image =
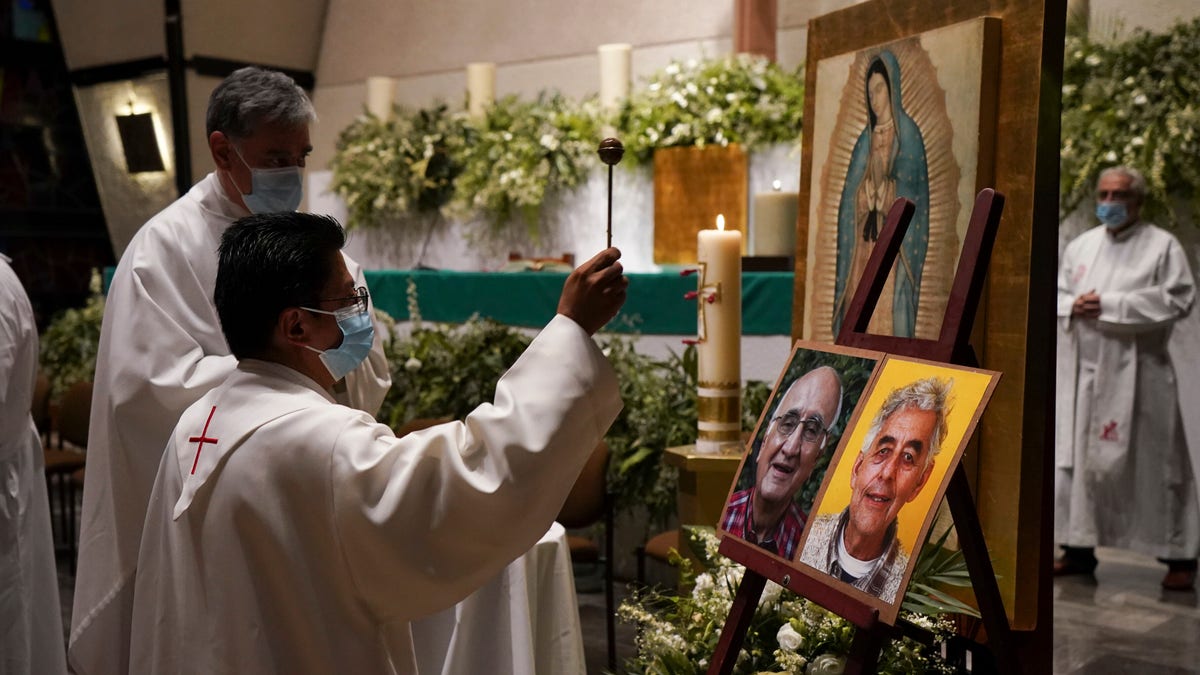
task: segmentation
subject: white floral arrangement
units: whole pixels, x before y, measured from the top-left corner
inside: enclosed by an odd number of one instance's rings
[[[627,152],[640,162],[649,161],[655,148],[669,147],[740,144],[751,149],[779,143],[796,143],[801,136],[804,101],[804,77],[802,69],[789,71],[763,57],[749,54],[735,54],[706,60],[674,61],[646,81],[643,87],[633,92],[620,112],[618,123]]]
[[[719,543],[713,528],[686,528],[708,569],[699,575],[691,572],[691,564],[675,554],[672,562],[679,567],[684,586],[691,585],[691,594],[676,596],[656,589],[637,593],[618,608],[620,620],[637,625],[636,656],[625,663],[623,672],[686,675],[706,672],[745,568],[718,553]],[[854,635],[854,626],[842,618],[768,580],[735,665],[734,673],[746,675],[764,674],[839,675],[844,669]],[[876,673],[954,673],[954,668],[939,657],[938,645],[927,646],[905,637],[890,641],[881,652]],[[903,609],[900,617],[933,634],[940,643],[953,633],[954,623],[942,610],[932,616]],[[960,555],[949,567],[957,570],[961,565]],[[930,606],[928,597],[922,597],[920,605]],[[942,538],[935,545],[940,549],[946,539]],[[936,572],[946,572],[944,564]]]
[[[589,169],[599,163],[596,156],[600,125],[597,106],[593,98],[578,104],[559,94],[543,92],[536,101],[522,101],[512,96],[500,100],[488,108],[485,119],[472,125],[462,156],[463,170],[456,183],[455,206],[459,215],[484,221],[493,231],[500,231],[522,222],[534,238],[538,234],[543,203],[558,193],[574,188],[585,180]]]
[[[1147,178],[1148,200],[1144,215],[1173,226],[1178,220],[1174,208],[1187,203],[1195,213],[1200,207],[1200,67],[1200,18],[1159,33],[1137,30],[1125,39],[1089,37],[1085,22],[1071,24],[1067,37],[1062,94],[1061,209],[1065,215],[1090,198],[1100,170],[1123,163],[1141,170]]]
[[[331,162],[332,178],[331,189],[345,200],[348,211],[346,229],[373,227],[406,222],[420,215],[442,215],[454,192],[455,179],[462,170],[461,157],[467,138],[466,113],[450,111],[444,103],[428,108],[413,110],[397,106],[386,121],[365,112],[339,134],[334,157]]]

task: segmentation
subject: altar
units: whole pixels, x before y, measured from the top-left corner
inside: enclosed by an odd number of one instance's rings
[[[550,272],[480,272],[425,270],[366,270],[365,275],[375,306],[399,321],[409,321],[407,289],[410,282],[414,283],[422,320],[460,324],[476,314],[512,326],[540,328],[553,318],[566,274]],[[628,299],[620,314],[605,327],[607,331],[648,335],[693,335],[696,330],[696,302],[684,299],[685,293],[696,290],[696,278],[682,276],[677,270],[655,273],[629,273]],[[742,277],[742,298],[743,334],[751,336],[790,335],[793,276],[791,272],[743,272]]]

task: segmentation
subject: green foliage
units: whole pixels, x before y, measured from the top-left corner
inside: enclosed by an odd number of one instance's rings
[[[627,152],[640,162],[649,161],[656,147],[742,144],[750,149],[777,143],[797,142],[801,134],[804,102],[804,77],[801,69],[790,72],[762,57],[745,53],[700,61],[673,62],[649,79],[644,87],[633,92],[621,111],[618,123]]]
[[[523,222],[531,236],[538,236],[544,203],[578,186],[599,163],[595,156],[603,116],[594,97],[575,102],[556,92],[543,92],[532,102],[509,96],[490,106],[483,120],[471,120],[461,111],[450,112],[445,105],[414,111],[398,107],[386,122],[365,113],[340,133],[332,164],[332,189],[348,203],[347,228],[400,224],[403,232],[419,215],[442,214],[448,205],[456,216],[476,219],[487,225],[486,233],[497,234]],[[618,117],[627,153],[640,162],[649,160],[655,147],[740,143],[751,149],[769,144],[797,141],[801,133],[804,85],[801,71],[788,72],[762,58],[743,54],[684,64],[672,63],[643,89],[633,92]]]
[[[693,589],[686,596],[656,589],[637,593],[620,606],[619,615],[622,620],[637,625],[637,655],[625,663],[622,673],[695,674],[706,672],[734,595],[744,573],[743,567],[718,554],[718,541],[712,528],[685,528],[693,552],[708,565],[706,571],[698,575],[678,554],[671,559],[680,569],[682,586]],[[854,627],[841,618],[769,581],[760,598],[733,672],[746,675],[758,673],[841,673],[854,636]],[[948,673],[954,670],[938,658],[937,646],[925,646],[905,637],[889,642],[881,653],[876,673]],[[902,611],[902,618],[932,632],[939,642],[951,634],[953,623],[947,618]],[[914,574],[915,582],[929,581]]]
[[[464,112],[450,112],[444,103],[418,110],[396,107],[392,116],[385,121],[369,114],[361,115],[339,135],[334,156],[330,164],[333,176],[331,189],[345,200],[348,208],[346,228],[375,227],[388,223],[408,221],[418,215],[440,213],[454,193],[455,180],[462,170],[462,153],[469,140],[469,131]]]
[[[979,612],[973,607],[944,592],[943,588],[947,586],[971,588],[971,581],[962,552],[946,548],[945,544],[952,529],[948,527],[936,541],[926,543],[922,549],[902,605],[902,609],[921,614],[939,614],[958,613],[980,618]]]
[[[767,404],[771,391],[770,387],[767,383],[760,381],[748,380],[742,392],[742,429],[749,431],[754,430],[760,416]]]
[[[58,399],[72,384],[93,380],[105,302],[101,289],[100,272],[94,269],[90,286],[91,294],[84,307],[64,310],[54,318],[40,339],[40,366],[51,381],[51,398]]]
[[[662,525],[675,508],[676,470],[663,464],[662,457],[666,448],[695,442],[697,423],[696,392],[696,350],[690,346],[680,355],[671,354],[667,360],[657,360],[634,352],[632,339],[611,334],[604,339],[604,351],[617,372],[624,409],[606,437],[611,454],[608,488],[616,495],[616,505],[619,511],[645,505],[653,522]]]
[[[458,326],[416,324],[409,336],[392,340],[385,348],[392,372],[393,383],[381,408],[378,419],[395,429],[415,418],[433,418],[447,416],[460,420],[481,403],[493,401],[496,383],[529,344],[531,338],[494,320],[474,318]]]
[[[1197,209],[1200,202],[1200,104],[1200,19],[1177,24],[1164,34],[1137,30],[1124,40],[1092,39],[1080,24],[1072,24],[1065,47],[1064,83],[1062,88],[1061,209],[1066,214],[1090,199],[1099,172],[1110,165],[1127,164],[1144,172],[1148,182],[1148,198],[1143,214],[1148,218],[1174,226],[1178,220],[1174,210],[1176,200]]]
[[[599,125],[594,102],[575,103],[556,93],[542,93],[535,102],[522,101],[513,96],[503,98],[488,109],[485,119],[473,127],[471,140],[462,154],[463,171],[457,182],[456,204],[460,213],[481,218],[496,232],[523,220],[531,235],[537,235],[542,205],[554,194],[575,187],[585,179],[589,169],[596,164],[595,153],[599,135]]]

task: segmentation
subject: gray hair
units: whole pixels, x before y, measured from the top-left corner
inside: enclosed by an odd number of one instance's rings
[[[925,468],[927,469],[941,450],[941,446],[948,432],[946,417],[953,380],[931,377],[915,381],[890,393],[885,400],[871,423],[860,452],[865,455],[875,442],[886,420],[904,408],[914,408],[924,411],[933,411],[936,415],[933,438],[931,438],[929,451],[926,455]]]
[[[1097,183],[1109,175],[1118,175],[1126,177],[1130,180],[1129,190],[1135,195],[1138,204],[1143,203],[1146,195],[1147,189],[1146,179],[1140,171],[1126,165],[1119,165],[1104,169],[1098,176]]]
[[[305,91],[289,76],[281,72],[250,66],[235,70],[215,88],[210,96],[206,119],[206,136],[217,130],[232,138],[247,138],[263,123],[278,123],[287,126],[298,126],[316,121],[315,109]]]

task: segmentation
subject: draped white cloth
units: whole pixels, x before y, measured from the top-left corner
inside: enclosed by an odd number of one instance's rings
[[[505,568],[482,587],[453,607],[412,622],[414,652],[420,675],[456,675],[462,673],[488,673],[492,675],[582,675],[586,670],[583,640],[569,548],[564,527],[555,522],[533,548]]]
[[[227,377],[237,365],[225,342],[213,301],[219,240],[227,226],[249,213],[226,196],[215,174],[209,174],[185,195],[158,214],[137,232],[121,259],[110,286],[100,340],[91,413],[78,566],[68,659],[78,675],[125,674],[133,576],[149,495],[164,447],[182,411]],[[390,385],[390,375],[377,330],[376,344],[366,362],[347,377],[339,401],[374,414]],[[365,286],[359,266],[347,258],[349,272]]]
[[[0,255],[0,675],[21,675],[31,673],[53,675],[67,672],[62,638],[62,624],[41,441],[30,413],[38,364],[38,338],[32,309],[22,286],[4,256]]]
[[[282,365],[246,359],[229,378],[184,413],[164,455],[151,498],[136,573],[129,667],[135,673],[418,673],[409,623],[458,603],[533,546],[554,520],[584,463],[621,408],[614,371],[587,334],[571,320],[558,315],[497,385],[495,403],[478,406],[465,420],[432,427],[400,438],[365,414],[337,405],[310,379]]]
[[[1058,543],[1078,547],[1107,546],[1126,548],[1162,558],[1195,558],[1200,551],[1200,509],[1197,505],[1195,468],[1189,458],[1179,408],[1175,373],[1167,346],[1173,332],[1194,305],[1195,285],[1184,251],[1174,236],[1148,223],[1139,223],[1114,238],[1104,227],[1093,228],[1072,241],[1063,253],[1058,284],[1058,319],[1059,327],[1056,434],[1055,532]],[[1101,315],[1094,320],[1071,316],[1072,306],[1077,296],[1094,290],[1100,297]]]

